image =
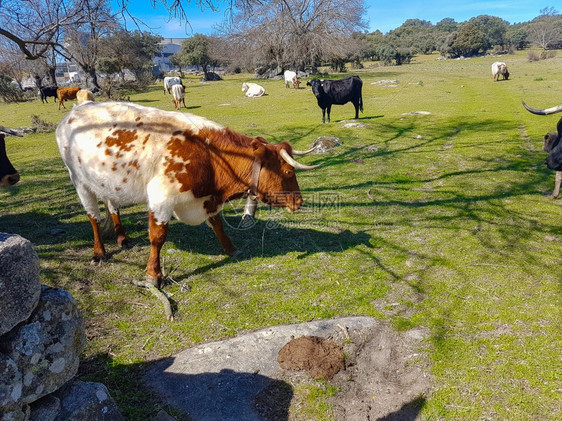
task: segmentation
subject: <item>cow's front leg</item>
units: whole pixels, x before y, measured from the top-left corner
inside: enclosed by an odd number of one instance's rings
[[[555,187],[553,192],[550,197],[553,199],[555,199],[559,197],[560,189],[562,181],[562,171],[556,171],[555,180]]]
[[[100,224],[98,220],[94,217],[88,214],[88,218],[90,221],[92,226],[94,239],[94,254],[92,262],[97,263],[107,260],[107,257],[103,242],[101,238],[100,228]]]
[[[155,217],[153,212],[149,210],[149,238],[151,246],[149,259],[147,264],[146,273],[150,281],[154,286],[158,287],[163,276],[160,264],[160,252],[163,245],[166,240],[168,228],[168,223],[166,222],[159,223]]]
[[[231,241],[225,232],[222,220],[219,214],[209,217],[207,221],[215,233],[223,249],[228,255],[232,256],[237,254],[237,250],[233,245]]]
[[[327,108],[327,122],[330,123],[331,106],[330,104]]]

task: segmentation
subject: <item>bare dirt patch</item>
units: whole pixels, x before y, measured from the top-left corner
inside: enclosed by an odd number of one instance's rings
[[[389,325],[380,323],[369,329],[351,333],[351,342],[344,346],[344,351],[348,357],[346,370],[335,376],[331,383],[340,389],[330,402],[334,407],[335,419],[348,421],[383,420],[416,420],[431,390],[431,377],[429,373],[429,364],[423,351],[423,339],[429,334],[424,330],[413,330],[406,332],[397,332]]]

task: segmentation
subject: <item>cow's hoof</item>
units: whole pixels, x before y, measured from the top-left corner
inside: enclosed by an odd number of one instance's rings
[[[242,255],[244,253],[240,250],[235,250],[227,254],[231,257],[238,257]]]
[[[107,261],[108,259],[106,255],[94,255],[90,262],[91,265],[101,265],[102,263]]]
[[[132,244],[129,240],[128,238],[125,238],[119,242],[118,240],[118,244],[121,249],[128,249],[132,248],[133,245]]]
[[[146,275],[145,277],[145,281],[153,285],[154,287],[159,288],[160,288],[161,279],[160,277],[156,278],[153,277],[149,275]]]

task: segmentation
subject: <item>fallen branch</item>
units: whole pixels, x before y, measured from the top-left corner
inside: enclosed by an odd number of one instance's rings
[[[347,340],[349,341],[351,340],[349,334],[347,326],[344,326],[340,324],[337,324],[337,328],[338,326],[343,331],[345,335]]]
[[[164,307],[165,316],[167,320],[172,321],[174,320],[173,314],[170,302],[167,296],[163,292],[147,281],[143,281],[133,280],[133,284],[136,286],[147,288],[150,292],[160,300]]]
[[[373,201],[375,200],[371,194],[370,193],[370,188],[366,193],[370,200],[371,199]]]

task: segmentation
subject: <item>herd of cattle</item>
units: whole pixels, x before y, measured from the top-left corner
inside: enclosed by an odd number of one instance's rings
[[[302,207],[302,197],[294,170],[311,170],[319,167],[300,164],[293,157],[311,152],[294,150],[288,142],[271,144],[261,137],[251,138],[199,116],[147,107],[127,102],[95,102],[91,92],[77,88],[41,88],[41,101],[47,101],[47,96],[55,96],[64,108],[64,100],[77,99],[79,106],[73,107],[57,126],[56,135],[59,151],[93,228],[94,240],[94,262],[108,259],[100,233],[101,217],[97,201],[104,201],[113,223],[118,245],[124,247],[128,241],[118,211],[124,205],[144,203],[148,205],[150,252],[146,272],[153,284],[159,286],[162,279],[160,252],[166,238],[171,216],[191,225],[208,222],[225,252],[231,256],[237,251],[226,234],[219,213],[227,201],[242,197],[256,198],[271,206],[283,207],[292,212]],[[330,120],[331,105],[351,103],[355,106],[355,119],[363,109],[362,82],[358,75],[335,81],[313,79],[308,82],[322,111],[322,122]],[[544,137],[543,150],[548,153],[545,165],[556,172],[556,184],[552,197],[558,197],[562,180],[562,117],[557,126],[557,133],[549,132]],[[5,136],[19,136],[15,131],[0,126],[0,187],[17,184],[21,177],[6,155]],[[180,78],[164,78],[164,91],[172,94],[175,108],[180,110],[180,100],[185,105],[185,89]],[[263,87],[254,83],[244,83],[242,89],[249,96],[259,96],[265,93]],[[562,105],[542,110],[533,109],[522,103],[533,114],[544,115],[562,112]],[[509,76],[504,62],[492,65],[494,80],[500,73],[506,80]],[[285,84],[298,89],[300,81],[294,72],[286,72]]]

